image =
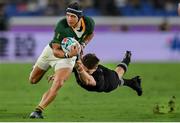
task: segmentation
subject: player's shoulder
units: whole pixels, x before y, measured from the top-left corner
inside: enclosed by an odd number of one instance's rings
[[[101,64],[100,65],[99,63],[98,68],[104,68],[105,66]]]
[[[95,23],[92,17],[87,16],[83,16],[83,18],[86,24],[93,26],[95,25]]]
[[[64,19],[59,20],[57,24],[56,23],[56,28],[55,29],[60,31],[61,30],[65,29],[69,27],[67,23],[66,18],[62,18]]]
[[[105,68],[105,66],[104,66],[100,64],[99,64],[97,69],[104,70]]]
[[[58,24],[67,24],[66,18],[65,17],[61,19],[58,21]]]
[[[101,69],[103,71],[107,71],[112,70],[107,67],[101,64],[99,64],[98,67],[98,69]]]
[[[88,16],[83,16],[83,19],[87,28],[90,33],[92,33],[94,30],[95,23],[93,19],[94,18],[92,18]]]

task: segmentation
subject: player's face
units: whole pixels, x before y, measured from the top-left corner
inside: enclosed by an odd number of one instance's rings
[[[66,14],[66,18],[67,22],[70,27],[75,27],[78,21],[78,19],[77,15],[76,15],[72,13],[67,12]]]
[[[85,66],[85,71],[89,74],[91,75],[92,74],[97,70],[98,66],[97,64],[93,69],[89,69],[86,67]]]

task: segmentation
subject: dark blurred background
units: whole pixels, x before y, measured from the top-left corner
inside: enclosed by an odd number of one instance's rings
[[[102,47],[116,49],[120,52],[124,51],[125,47],[130,50],[133,50],[137,55],[135,53],[135,60],[140,61],[168,61],[172,59],[175,59],[179,61],[180,57],[179,53],[180,49],[179,37],[180,27],[180,20],[178,16],[177,11],[178,4],[180,0],[78,0],[81,4],[83,8],[84,15],[90,16],[94,19],[96,24],[95,31],[96,34],[93,40],[91,45],[87,48],[87,52],[95,52],[105,61],[109,59],[110,61],[117,60],[116,56],[108,57],[104,58],[103,54],[104,52]],[[38,56],[45,45],[52,39],[54,27],[58,20],[65,16],[65,9],[68,3],[73,0],[5,0],[0,0],[0,53],[1,61],[22,61],[22,59],[29,61],[34,61]],[[148,59],[143,56],[152,56],[152,58]],[[113,46],[109,47],[111,42],[115,43]],[[151,41],[156,41],[156,44],[148,44],[153,42]],[[154,52],[159,52],[159,56],[158,53],[154,57]],[[100,40],[106,42],[101,45]],[[147,44],[153,46],[151,47],[146,47]],[[112,55],[114,54],[113,50],[110,50]],[[140,51],[138,46],[143,47]],[[155,49],[154,45],[157,45],[157,49]],[[118,42],[112,42],[118,39]],[[98,50],[100,46],[102,51]],[[42,43],[41,47],[38,43]],[[162,54],[166,54],[166,56],[162,56]],[[132,44],[132,47],[127,44]],[[97,50],[93,51],[95,47]],[[163,47],[165,49],[160,49]],[[103,35],[106,34],[106,37]],[[132,39],[129,37],[133,37]],[[158,37],[155,39],[153,38]]]
[[[84,9],[85,14],[92,16],[177,16],[177,7],[179,0],[79,0],[79,1]],[[27,1],[21,0],[1,0],[1,9],[3,3],[5,7],[4,10],[7,15],[12,17],[13,16],[55,16],[64,15],[64,10],[66,6],[70,1],[71,0],[25,0]]]

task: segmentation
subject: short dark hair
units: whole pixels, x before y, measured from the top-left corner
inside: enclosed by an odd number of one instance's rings
[[[94,54],[90,53],[86,54],[84,57],[83,55],[82,61],[83,65],[87,67],[89,69],[93,69],[99,62],[100,61],[98,57]]]

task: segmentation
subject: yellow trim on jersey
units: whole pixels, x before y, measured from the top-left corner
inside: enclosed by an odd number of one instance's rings
[[[81,23],[83,28],[82,30],[84,34],[86,27],[83,17]]]
[[[82,17],[79,21],[80,21],[81,25],[79,25],[83,28],[82,29],[80,32],[75,29],[77,28],[72,27],[73,30],[78,38],[81,38],[85,31],[86,27],[85,23]]]
[[[80,20],[82,28],[82,31],[80,31],[84,33],[86,28],[86,26],[83,18],[80,19]],[[72,28],[75,32],[76,29],[73,27]]]

